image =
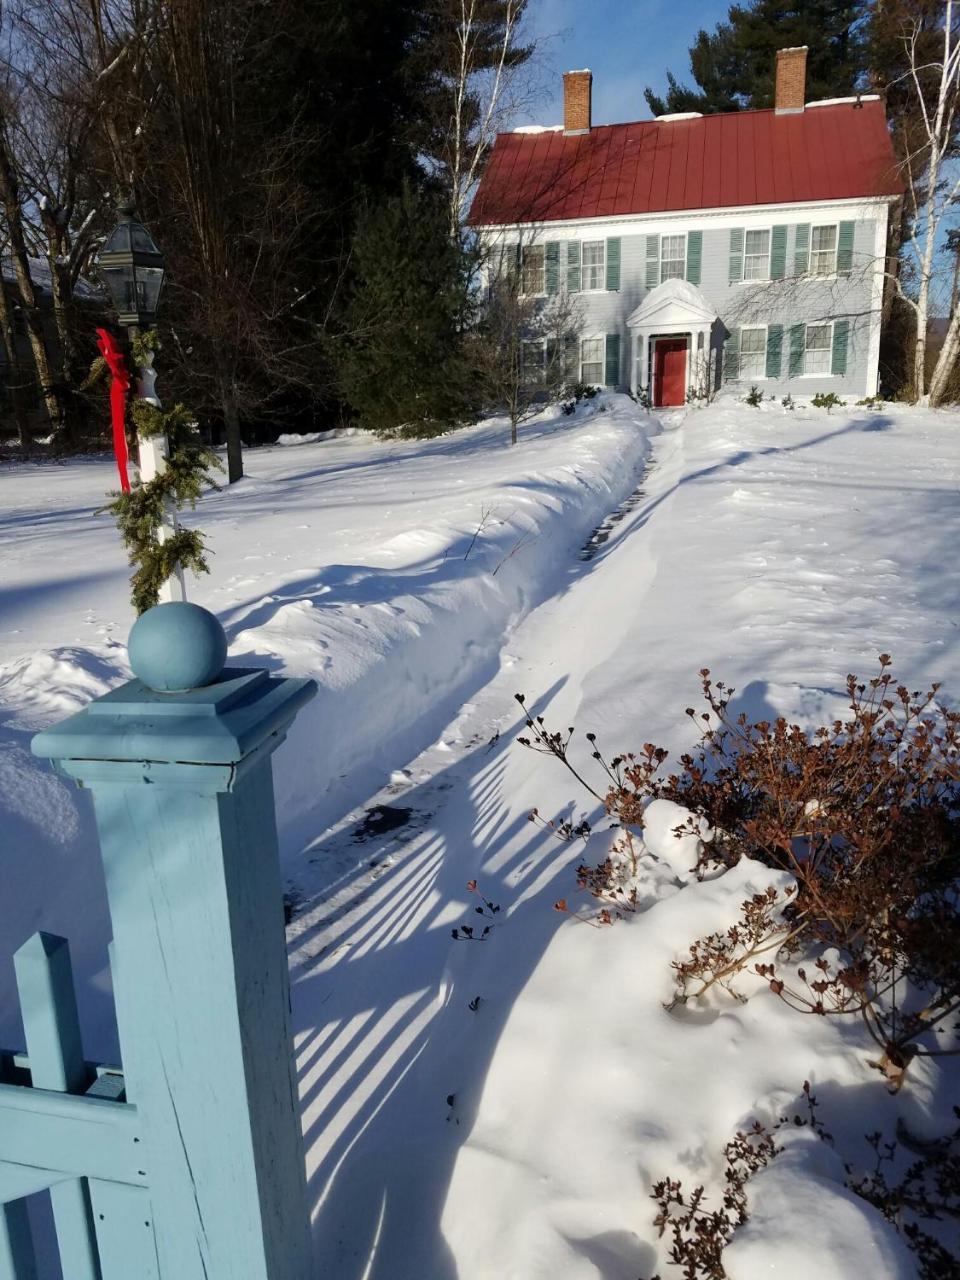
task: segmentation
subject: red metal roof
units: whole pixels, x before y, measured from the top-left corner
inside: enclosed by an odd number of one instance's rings
[[[778,115],[772,110],[709,115],[690,120],[648,121],[594,127],[588,134],[567,137],[560,131],[499,134],[472,204],[469,220],[472,225],[508,224],[729,207],[899,195],[903,191],[880,100],[808,108],[800,113]]]

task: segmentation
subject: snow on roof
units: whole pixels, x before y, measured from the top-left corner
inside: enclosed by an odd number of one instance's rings
[[[30,275],[35,288],[45,294],[52,295],[51,267],[45,258],[31,257],[28,260]],[[85,301],[103,301],[105,295],[98,284],[80,277],[74,286],[73,295],[77,299]],[[4,257],[0,262],[3,279],[11,283],[16,283],[16,273],[12,260]]]
[[[512,132],[516,134],[538,134],[558,131],[562,131],[564,126],[560,124],[546,126],[533,124],[517,126],[513,128]]]
[[[874,101],[880,101],[880,95],[876,94],[863,94],[851,96],[811,101],[805,104],[805,108],[810,108],[839,105],[851,103]]]
[[[680,112],[678,113],[666,113],[655,117],[656,121],[661,122],[680,121],[685,120],[698,119],[703,117],[703,113],[699,112]]]

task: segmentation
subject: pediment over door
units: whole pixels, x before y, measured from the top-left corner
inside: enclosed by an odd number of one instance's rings
[[[646,329],[662,331],[702,329],[711,326],[717,318],[717,312],[707,301],[699,289],[684,280],[670,279],[653,288],[644,300],[631,314],[626,323],[629,329]]]

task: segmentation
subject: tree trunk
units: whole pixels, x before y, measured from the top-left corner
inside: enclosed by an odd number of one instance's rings
[[[227,450],[228,483],[232,484],[244,477],[243,467],[241,433],[235,383],[231,375],[227,374],[221,378],[221,395]]]
[[[903,244],[903,216],[904,202],[902,196],[892,206],[888,225],[885,267],[886,274],[884,282],[881,321],[881,328],[885,327],[889,322],[896,293],[894,278],[900,274],[900,256]]]
[[[518,442],[518,426],[517,419],[511,416],[511,445],[516,445]]]
[[[51,361],[48,353],[36,291],[32,281],[22,221],[22,211],[17,179],[3,132],[3,120],[0,116],[0,197],[6,221],[11,254],[33,358],[44,404],[53,433],[59,433],[63,426],[63,409],[57,392]]]
[[[940,405],[948,388],[950,377],[960,353],[960,311],[955,309],[951,315],[946,335],[930,380],[929,403],[934,406]]]
[[[928,313],[929,291],[929,279],[922,277],[917,306],[917,328],[913,375],[914,383],[914,401],[920,405],[928,402],[926,394],[926,356],[929,321]]]
[[[7,355],[7,379],[10,396],[11,409],[22,447],[26,449],[33,443],[29,423],[29,416],[25,410],[23,394],[23,372],[21,368],[16,343],[16,337],[6,285],[0,277],[0,338]]]

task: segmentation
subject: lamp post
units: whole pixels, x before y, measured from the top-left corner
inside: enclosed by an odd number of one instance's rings
[[[123,202],[118,207],[119,221],[110,233],[99,256],[98,265],[120,324],[126,327],[131,344],[141,331],[154,327],[165,271],[164,257],[146,227],[135,219],[133,203]],[[138,436],[139,467],[141,480],[147,482],[166,469],[169,446],[166,435]],[[161,404],[156,394],[152,352],[145,352],[138,367],[137,396],[160,409]],[[165,582],[160,590],[160,602],[186,599],[183,571],[178,565],[172,577]],[[168,503],[158,538],[163,542],[176,533],[178,526],[176,509]]]

